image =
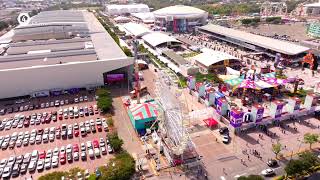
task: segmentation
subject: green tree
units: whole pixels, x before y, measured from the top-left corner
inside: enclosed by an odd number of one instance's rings
[[[300,175],[301,175],[302,171],[304,170],[304,166],[302,161],[300,160],[290,160],[288,164],[287,164],[285,168],[285,173],[286,171],[287,175],[291,176],[296,177]]]
[[[320,164],[319,162],[319,158],[312,152],[308,151],[305,152],[304,152],[299,155],[299,159],[302,163],[303,165],[303,169],[306,171],[311,172],[314,170],[311,168]]]
[[[104,88],[101,88],[97,90],[96,95],[98,96],[97,105],[102,111],[103,112],[105,113],[111,110],[113,106],[112,105],[113,100],[112,99],[110,91],[108,91],[108,90]]]
[[[78,167],[77,167],[70,169],[68,172],[68,177],[70,177],[72,179],[77,179],[77,173],[80,172],[82,173],[80,174],[84,174],[84,170]]]
[[[54,171],[56,172],[49,173],[39,177],[38,180],[49,180],[47,179],[54,180],[62,180],[60,179],[64,176],[65,178],[68,174],[68,172],[58,171]]]
[[[276,156],[277,159],[278,155],[281,151],[282,144],[281,146],[280,142],[275,143],[277,144],[272,144],[272,150],[273,152]]]
[[[100,179],[111,180],[126,180],[131,179],[135,172],[135,162],[132,156],[126,152],[124,151],[119,154],[116,155],[115,158],[111,159],[109,162],[107,167],[103,166],[98,169],[100,170],[102,175]]]
[[[109,117],[107,120],[107,122],[108,126],[113,127],[114,125],[114,123],[112,117]]]
[[[133,57],[133,55],[130,49],[124,46],[122,48],[123,52],[127,55],[125,56],[132,57]]]
[[[123,140],[119,138],[118,134],[116,133],[111,133],[113,134],[109,135],[109,140],[110,144],[115,152],[120,152],[122,150]]]
[[[238,180],[264,180],[264,178],[262,176],[258,175],[251,175],[247,176],[242,176],[237,179]]]
[[[304,136],[304,142],[309,144],[309,148],[311,149],[312,148],[312,144],[313,144],[319,141],[319,136],[318,134],[306,133]]]

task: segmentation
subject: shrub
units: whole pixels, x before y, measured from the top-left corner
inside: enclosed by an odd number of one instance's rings
[[[112,102],[113,102],[110,91],[108,91],[108,90],[104,88],[101,88],[97,90],[96,94],[99,98],[98,97],[97,104],[98,108],[99,108],[105,113],[111,110],[112,108]]]
[[[119,138],[117,133],[113,133],[110,135],[109,136],[110,145],[111,145],[113,149],[116,153],[121,151],[122,150],[123,140]]]

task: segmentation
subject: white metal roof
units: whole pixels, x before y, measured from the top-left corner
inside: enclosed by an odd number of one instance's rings
[[[148,5],[144,4],[133,4],[121,5],[111,4],[106,6],[106,11],[107,9],[108,14],[122,14],[129,13],[146,12],[150,12]]]
[[[150,30],[146,27],[141,24],[134,23],[130,22],[130,23],[123,24],[123,26],[128,32],[137,37],[140,36],[142,36],[151,32],[151,30]]]
[[[132,13],[131,15],[139,19],[140,19],[145,22],[146,21],[154,21],[154,14],[151,12],[145,12],[141,13]]]
[[[320,8],[320,2],[316,3],[313,3],[304,5],[304,7],[316,7]]]
[[[143,36],[142,35],[142,39],[148,43],[152,46],[155,47],[161,44],[169,42],[173,42],[180,43],[180,41],[179,41],[174,38],[163,33],[157,32],[153,32],[148,34],[147,34]]]
[[[163,17],[167,16],[182,17],[195,17],[193,18],[204,16],[202,15],[207,15],[207,12],[204,11],[198,8],[193,7],[189,6],[179,5],[174,5],[176,6],[171,6],[160,9],[153,12],[156,17],[163,16]]]
[[[207,67],[216,63],[226,60],[233,60],[231,59],[239,60],[239,59],[233,56],[223,52],[217,51],[212,50],[207,48],[204,48],[200,50],[204,53],[202,53],[193,57],[192,58],[196,61],[206,66]]]
[[[296,55],[309,50],[310,48],[298,45],[288,42],[275,39],[258,35],[253,34],[238,30],[224,27],[222,26],[210,24],[201,27],[199,28],[213,33],[215,33],[221,35],[248,43],[267,49],[273,50],[273,51],[288,55]]]

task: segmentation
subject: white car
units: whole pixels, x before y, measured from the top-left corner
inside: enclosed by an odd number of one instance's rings
[[[229,135],[223,135],[222,138],[222,140],[224,144],[228,144],[230,140],[230,139]]]
[[[29,141],[31,145],[32,144],[35,144],[36,139],[35,136],[31,136]]]
[[[113,151],[113,150],[110,144],[107,145],[108,151],[110,153],[114,152]]]
[[[63,145],[60,149],[60,153],[62,154],[66,153],[66,150],[64,146]]]
[[[37,163],[37,170],[40,171],[44,169],[44,161],[41,159],[39,159]]]
[[[19,147],[23,146],[22,145],[22,140],[20,139],[19,138],[16,142],[16,146]]]
[[[86,148],[85,143],[81,143],[81,147],[80,145],[81,149],[81,151],[86,151]]]
[[[267,169],[266,169],[262,171],[261,172],[262,175],[265,176],[270,176],[275,174],[274,170],[269,168]]]
[[[4,168],[5,167],[7,163],[7,159],[2,159],[0,163],[0,168]]]
[[[52,167],[54,168],[58,167],[59,163],[59,161],[57,156],[53,156],[52,159]]]
[[[72,153],[72,145],[70,144],[68,144],[66,148],[66,153]]]
[[[30,125],[34,125],[35,123],[35,119],[31,119],[30,121]]]
[[[31,161],[29,164],[28,168],[29,172],[31,172],[35,171],[35,170],[37,166],[37,162],[35,161]]]
[[[39,144],[42,142],[42,136],[41,135],[37,135],[36,138],[36,143]]]
[[[52,156],[58,156],[59,154],[59,149],[57,147],[53,149]]]
[[[13,166],[6,166],[3,171],[2,176],[2,178],[9,178],[11,175],[12,168],[11,167]]]
[[[95,148],[94,151],[95,156],[98,157],[101,155],[100,152],[99,148]]]
[[[51,167],[51,157],[46,157],[45,162],[45,169],[50,169]]]
[[[50,132],[49,137],[50,142],[54,141],[55,135],[51,133]]]
[[[94,158],[94,153],[93,149],[88,149],[89,156],[90,158]]]
[[[75,161],[78,161],[79,159],[79,152],[74,152],[73,155]]]
[[[86,143],[87,147],[87,149],[92,149],[92,145],[91,141],[87,141]]]

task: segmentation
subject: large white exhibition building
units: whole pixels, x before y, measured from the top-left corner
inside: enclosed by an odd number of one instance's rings
[[[87,11],[45,11],[31,18],[29,24],[19,26],[10,32],[11,36],[6,35],[6,41],[2,41],[0,36],[0,44],[3,49],[2,54],[0,54],[0,80],[1,86],[0,99],[4,98],[40,94],[44,91],[51,91],[68,90],[78,88],[84,88],[101,86],[110,81],[124,80],[127,76],[129,66],[133,64],[133,59],[127,57],[92,13]]]
[[[155,24],[160,27],[162,27],[166,29],[166,31],[182,32],[191,31],[193,30],[195,26],[199,26],[204,25],[207,23],[208,14],[207,12],[197,8],[189,6],[180,5],[177,5],[173,6],[167,7],[154,11]]]

